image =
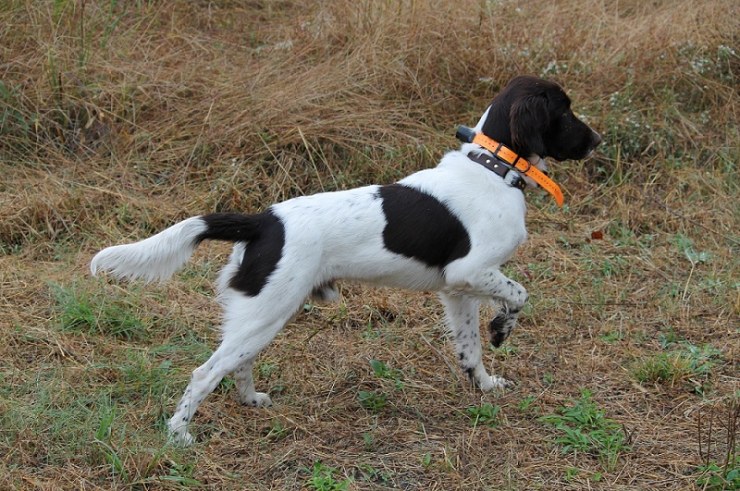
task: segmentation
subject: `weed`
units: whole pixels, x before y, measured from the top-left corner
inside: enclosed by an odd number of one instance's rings
[[[95,441],[100,447],[105,460],[111,467],[114,476],[118,476],[124,481],[128,481],[128,474],[122,460],[117,451],[111,443],[112,426],[115,418],[115,409],[109,404],[102,404],[100,410],[100,421],[95,436]]]
[[[378,484],[384,486],[391,486],[393,482],[393,476],[391,472],[380,470],[368,464],[361,464],[358,469],[361,475],[362,480]]]
[[[697,468],[698,477],[696,482],[703,490],[712,491],[736,490],[740,489],[740,456],[736,455],[734,459],[730,460],[726,466],[721,466],[713,461],[702,465]]]
[[[373,434],[370,432],[363,432],[362,434],[363,444],[365,449],[370,450],[374,449],[375,447],[375,440]]]
[[[391,369],[383,362],[375,359],[369,361],[375,375],[376,376],[382,379],[392,380],[396,390],[401,390],[404,386],[404,381],[403,383],[404,376],[402,371],[398,369]]]
[[[696,392],[703,393],[705,389],[704,385],[712,370],[721,358],[721,351],[708,344],[699,347],[687,342],[681,342],[675,348],[668,352],[659,353],[636,363],[632,371],[634,378],[641,383],[654,382],[674,384],[681,382],[691,381]],[[670,347],[674,342],[663,339],[660,344]]]
[[[618,342],[624,340],[624,332],[615,330],[608,332],[599,338],[604,342],[610,344]]]
[[[566,469],[566,470],[564,478],[567,482],[571,482],[572,481],[579,475],[581,471],[577,468],[570,467]]]
[[[266,439],[274,441],[277,441],[287,437],[290,431],[283,423],[280,419],[275,418],[271,422],[269,430],[265,436]]]
[[[673,238],[674,245],[686,258],[692,265],[700,263],[706,263],[710,261],[711,255],[705,251],[696,252],[693,241],[684,234],[676,234]]]
[[[523,412],[535,411],[537,408],[533,406],[537,400],[537,396],[527,396],[520,401],[518,405],[518,409]]]
[[[130,402],[142,399],[147,400],[160,401],[170,390],[172,382],[171,361],[167,360],[157,363],[144,353],[136,351],[129,351],[126,360],[111,367],[118,373],[117,382],[111,386],[111,395],[117,402]]]
[[[489,403],[484,403],[479,406],[471,406],[466,409],[466,412],[470,420],[470,424],[475,427],[481,425],[485,425],[491,428],[494,428],[498,426],[500,422],[501,407],[497,405],[493,405]]]
[[[506,360],[513,357],[517,355],[520,351],[518,347],[510,344],[505,344],[499,347],[495,347],[491,346],[491,351],[497,354],[501,359]]]
[[[357,396],[359,402],[362,407],[374,413],[379,413],[387,406],[387,394],[379,391],[359,391]]]
[[[260,363],[257,368],[257,370],[261,377],[265,378],[269,378],[277,372],[279,368],[277,364],[265,361]]]
[[[344,491],[348,490],[352,480],[348,478],[338,482],[334,474],[338,471],[335,468],[327,466],[318,461],[314,463],[311,469],[304,469],[312,474],[306,483],[308,488],[318,491]]]
[[[554,442],[561,447],[563,453],[574,453],[583,452],[598,457],[608,471],[614,470],[620,454],[628,450],[625,440],[625,435],[620,425],[605,416],[603,411],[598,408],[591,398],[591,393],[586,390],[582,390],[580,399],[574,402],[572,406],[560,408],[556,414],[552,414],[541,417],[540,420],[554,427],[562,433]]]

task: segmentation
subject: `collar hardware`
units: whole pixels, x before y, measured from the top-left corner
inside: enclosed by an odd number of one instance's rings
[[[515,168],[499,159],[485,154],[480,154],[475,152],[471,152],[466,155],[471,160],[479,164],[498,175],[509,185],[523,191],[526,186],[526,182]]]
[[[481,133],[475,131],[474,129],[460,125],[455,136],[460,140],[467,143],[474,143],[491,152],[498,159],[518,172],[532,179],[540,186],[552,195],[558,206],[562,208],[564,201],[564,196],[559,186],[545,174],[536,167],[531,164],[526,158],[522,157],[506,146]],[[472,158],[470,152],[467,157],[481,164],[481,162]],[[510,171],[507,169],[506,174]]]

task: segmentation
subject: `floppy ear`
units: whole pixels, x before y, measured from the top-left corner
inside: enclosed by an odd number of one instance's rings
[[[546,151],[543,136],[544,132],[548,125],[547,100],[542,96],[531,96],[518,99],[510,108],[509,120],[512,139],[513,150],[525,157],[535,154],[544,157]]]

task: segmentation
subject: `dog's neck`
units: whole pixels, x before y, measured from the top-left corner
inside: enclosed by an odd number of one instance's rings
[[[490,156],[495,159],[493,152],[474,143],[464,143],[461,147],[460,151],[465,155],[471,153]],[[525,159],[533,166],[546,173],[548,168],[545,160],[538,155],[532,154]],[[535,188],[539,187],[538,183],[526,175],[522,175],[528,186]]]

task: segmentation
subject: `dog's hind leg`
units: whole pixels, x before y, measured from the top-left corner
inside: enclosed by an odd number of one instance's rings
[[[268,345],[291,318],[305,297],[310,291],[310,284],[302,288],[295,284],[286,289],[283,282],[277,282],[277,287],[274,283],[257,297],[250,297],[233,290],[225,291],[222,298],[225,310],[222,342],[206,363],[193,371],[191,381],[168,424],[170,435],[173,441],[185,445],[192,443],[194,438],[187,432],[187,427],[200,404],[215,388],[224,376],[232,372],[236,373],[239,395],[247,397],[247,404],[255,400],[254,406],[265,406],[270,404],[269,396],[255,392],[251,372],[252,363],[258,353]],[[282,304],[280,308],[274,308],[278,304]]]
[[[479,313],[480,301],[477,297],[460,294],[440,293],[440,297],[445,308],[447,326],[454,342],[460,366],[474,384],[484,391],[489,391],[496,388],[504,388],[512,383],[501,377],[489,375],[485,369],[482,359],[482,350],[479,329]]]
[[[234,376],[237,392],[237,399],[244,405],[255,407],[268,407],[272,406],[272,401],[267,393],[257,392],[255,389],[252,371],[254,359],[252,358],[239,366],[234,372]]]

